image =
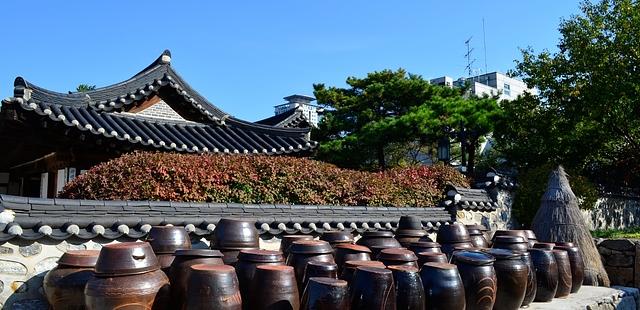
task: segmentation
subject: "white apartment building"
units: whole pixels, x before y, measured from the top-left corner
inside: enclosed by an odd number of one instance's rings
[[[468,83],[469,84],[471,93],[479,96],[486,95],[496,95],[500,94],[499,100],[513,100],[526,91],[532,93],[536,93],[535,89],[531,89],[522,81],[498,72],[493,72],[466,78],[460,78],[454,81],[451,77],[445,76],[429,80],[432,84],[443,85],[451,87],[461,87]]]
[[[319,113],[321,108],[316,105],[311,104],[311,102],[317,100],[313,97],[304,95],[296,94],[282,98],[288,102],[275,106],[275,116],[292,110],[297,110],[301,111],[303,115],[307,120],[308,123],[314,127],[317,127],[319,120]]]

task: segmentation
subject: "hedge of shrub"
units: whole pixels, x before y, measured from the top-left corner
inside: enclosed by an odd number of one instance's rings
[[[279,156],[207,155],[135,152],[98,165],[66,185],[61,195],[67,198],[113,200],[148,200],[299,204],[330,205],[407,206],[434,206],[439,202],[448,183],[460,186],[468,186],[468,182],[463,175],[451,168],[440,165],[393,169],[383,172],[368,172],[340,169],[333,165],[309,159]]]

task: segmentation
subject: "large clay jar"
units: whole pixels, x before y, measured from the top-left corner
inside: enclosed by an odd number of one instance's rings
[[[527,284],[529,268],[526,263],[522,260],[522,254],[509,250],[493,248],[487,252],[495,258],[494,267],[497,278],[497,291],[495,303],[493,309],[498,310],[515,310],[521,307],[524,300],[527,288]]]
[[[242,309],[242,298],[239,289],[238,280],[234,268],[227,265],[219,265],[197,264],[190,267],[187,283],[186,298],[181,309],[186,310],[206,310],[210,309],[231,310],[238,310]]]
[[[450,258],[455,249],[468,249],[473,248],[473,244],[471,242],[471,238],[468,231],[465,226],[459,223],[453,223],[449,225],[444,225],[439,228],[436,241],[441,245],[441,249],[443,253],[447,254]]]
[[[474,228],[469,228],[467,227],[470,237],[470,241],[474,247],[479,248],[488,248],[489,244],[485,237],[483,232],[481,230]]]
[[[333,249],[328,242],[319,240],[303,240],[299,241],[295,241],[289,248],[290,253],[286,261],[287,265],[294,267],[296,279],[299,291],[303,291],[303,279],[305,270],[307,263],[311,261],[328,262],[335,263],[333,255]]]
[[[362,233],[362,237],[356,242],[356,244],[369,247],[370,248],[373,246],[382,246],[386,248],[393,248],[402,247],[400,243],[395,239],[394,240],[394,235],[392,231],[367,231]]]
[[[235,269],[239,283],[242,296],[248,296],[255,272],[257,266],[262,265],[285,265],[285,260],[281,252],[265,250],[257,250],[253,249],[251,250],[242,250],[238,256],[238,261],[235,266]],[[245,302],[243,308],[248,309],[249,304]]]
[[[472,225],[465,225],[465,226],[469,232],[472,239],[472,241],[476,247],[482,243],[486,242],[486,246],[480,246],[480,248],[486,248],[491,246],[491,243],[488,241],[491,239],[490,232],[485,226],[481,225],[474,224]],[[473,241],[474,237],[474,235],[478,233],[476,232],[480,232],[482,235],[482,239],[478,239],[477,244],[477,246],[475,241]]]
[[[164,309],[169,306],[169,279],[160,269],[159,263],[148,242],[126,242],[121,243],[105,245],[100,252],[95,269],[95,277],[88,281],[85,287],[85,302],[88,309]]]
[[[524,238],[528,243],[528,236],[527,238],[528,233],[524,230],[496,230],[493,235],[492,240],[493,241],[496,237],[501,236],[518,236]]]
[[[255,273],[249,296],[245,296],[250,305],[250,309],[255,310],[296,310],[300,309],[300,297],[293,267],[287,266],[260,265],[256,267]]]
[[[288,250],[290,246],[294,241],[305,240],[312,240],[315,238],[311,235],[284,235],[281,240],[279,249],[283,254],[284,258],[288,257],[289,252],[288,251]]]
[[[552,251],[550,250],[538,248],[531,248],[529,251],[536,274],[537,287],[536,292],[535,302],[550,302],[554,297],[556,293],[558,285],[558,268]]]
[[[440,245],[436,242],[416,241],[418,242],[414,242],[409,245],[408,249],[412,251],[417,255],[419,253],[425,252],[442,253]]]
[[[404,216],[401,216],[398,222],[398,229],[414,230],[418,230],[422,229],[422,222],[419,217],[407,215],[402,215]]]
[[[533,246],[533,248],[537,248],[549,250],[553,250],[555,246],[555,243],[545,242],[536,242]]]
[[[422,252],[417,254],[418,260],[418,264],[420,268],[426,263],[432,262],[441,263],[448,263],[449,261],[447,256],[443,253]]]
[[[410,266],[399,266],[389,266],[388,269],[392,271],[394,281],[396,301],[396,305],[398,309],[417,310],[425,310],[425,295],[422,282],[417,268]]]
[[[422,237],[428,233],[422,229],[422,225],[421,221],[418,217],[412,216],[402,216],[399,221],[397,229],[395,233],[395,237],[400,243],[404,247],[409,247],[410,243],[418,241]]]
[[[174,252],[177,250],[184,250],[191,249],[191,243],[189,235],[183,226],[152,226],[146,239],[150,244],[159,261],[162,270],[168,274],[170,265],[174,259]]]
[[[337,279],[338,273],[338,269],[336,264],[331,262],[309,261],[306,266],[303,278],[303,288],[307,288],[306,287],[310,278],[317,277],[329,278],[333,278]]]
[[[347,281],[349,283],[351,283],[357,267],[366,266],[379,268],[383,269],[387,267],[381,262],[379,261],[347,261],[344,265],[342,271],[339,276],[339,279]]]
[[[534,244],[538,242],[537,238],[535,234],[532,230],[523,230],[524,233],[528,241],[530,249],[532,247],[533,247]]]
[[[333,247],[340,244],[352,244],[354,243],[354,239],[353,235],[349,232],[345,231],[326,231],[321,235],[319,239],[325,241],[329,242],[332,246]]]
[[[220,265],[224,264],[222,259],[223,255],[220,251],[216,250],[202,249],[192,249],[188,250],[178,250],[174,253],[175,257],[169,269],[168,275],[171,283],[171,296],[172,308],[178,308],[184,301],[186,289],[188,273],[192,265],[201,264]]]
[[[371,251],[367,247],[353,244],[340,244],[335,247],[334,251],[334,255],[335,261],[338,267],[338,274],[342,271],[343,266],[345,262],[350,260],[353,261],[360,260],[367,261],[371,260]]]
[[[552,251],[556,262],[558,270],[558,287],[554,298],[559,298],[566,297],[570,294],[572,286],[572,278],[571,267],[568,253],[569,252],[557,249]]]
[[[489,310],[493,308],[495,302],[497,286],[497,279],[495,270],[493,264],[495,260],[491,255],[478,251],[464,250],[454,252],[452,259],[452,263],[456,264],[461,276],[465,290],[466,302],[466,310]]]
[[[246,249],[259,249],[259,234],[255,226],[255,221],[248,221],[232,219],[221,219],[215,229],[212,236],[211,243],[211,248],[220,250],[224,255],[223,259],[225,264],[234,265],[237,261],[237,257],[240,251]]]
[[[536,272],[532,262],[530,252],[521,253],[521,257],[522,261],[526,264],[528,268],[527,281],[527,286],[524,299],[521,307],[526,307],[530,305],[534,301],[537,290]]]
[[[337,279],[321,277],[314,277],[309,279],[309,282],[301,300],[301,310],[327,310],[331,309],[340,310],[350,310],[350,300],[348,290],[348,284],[346,281]]]
[[[48,301],[53,310],[60,309],[80,310],[85,309],[84,292],[84,288],[87,282],[93,277],[94,268],[100,251],[92,250],[79,250],[65,252],[58,261],[58,265],[47,273],[43,281],[43,288]]]
[[[465,310],[465,293],[464,286],[456,265],[445,263],[425,263],[420,272],[420,275],[424,289],[426,302],[426,310]]]
[[[527,251],[529,247],[528,243],[523,237],[519,236],[508,236],[495,236],[493,243],[493,248],[505,249],[515,251],[522,253]]]
[[[452,254],[457,250],[467,250],[474,249],[474,248],[473,244],[469,241],[465,241],[467,242],[446,243],[441,244],[441,251],[447,255],[447,257],[451,258]]]
[[[356,268],[350,287],[351,303],[352,310],[368,310],[373,309],[396,310],[395,287],[391,270],[374,267],[362,266]]]
[[[555,249],[566,251],[568,254],[571,267],[572,281],[571,293],[577,293],[581,287],[584,280],[584,261],[580,252],[578,248],[574,246],[556,245]]]
[[[404,249],[398,248],[393,248],[387,249],[381,251],[380,255],[378,256],[378,260],[382,262],[387,266],[398,265],[404,265],[413,267],[418,268],[417,257],[412,251]]]

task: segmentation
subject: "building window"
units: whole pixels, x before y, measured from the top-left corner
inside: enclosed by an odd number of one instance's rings
[[[503,94],[507,96],[511,96],[510,85],[506,83],[505,82],[503,90]]]

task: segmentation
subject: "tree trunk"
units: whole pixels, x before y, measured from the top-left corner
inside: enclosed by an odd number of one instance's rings
[[[386,170],[386,163],[385,159],[384,146],[379,146],[377,150],[377,153],[380,170]]]

